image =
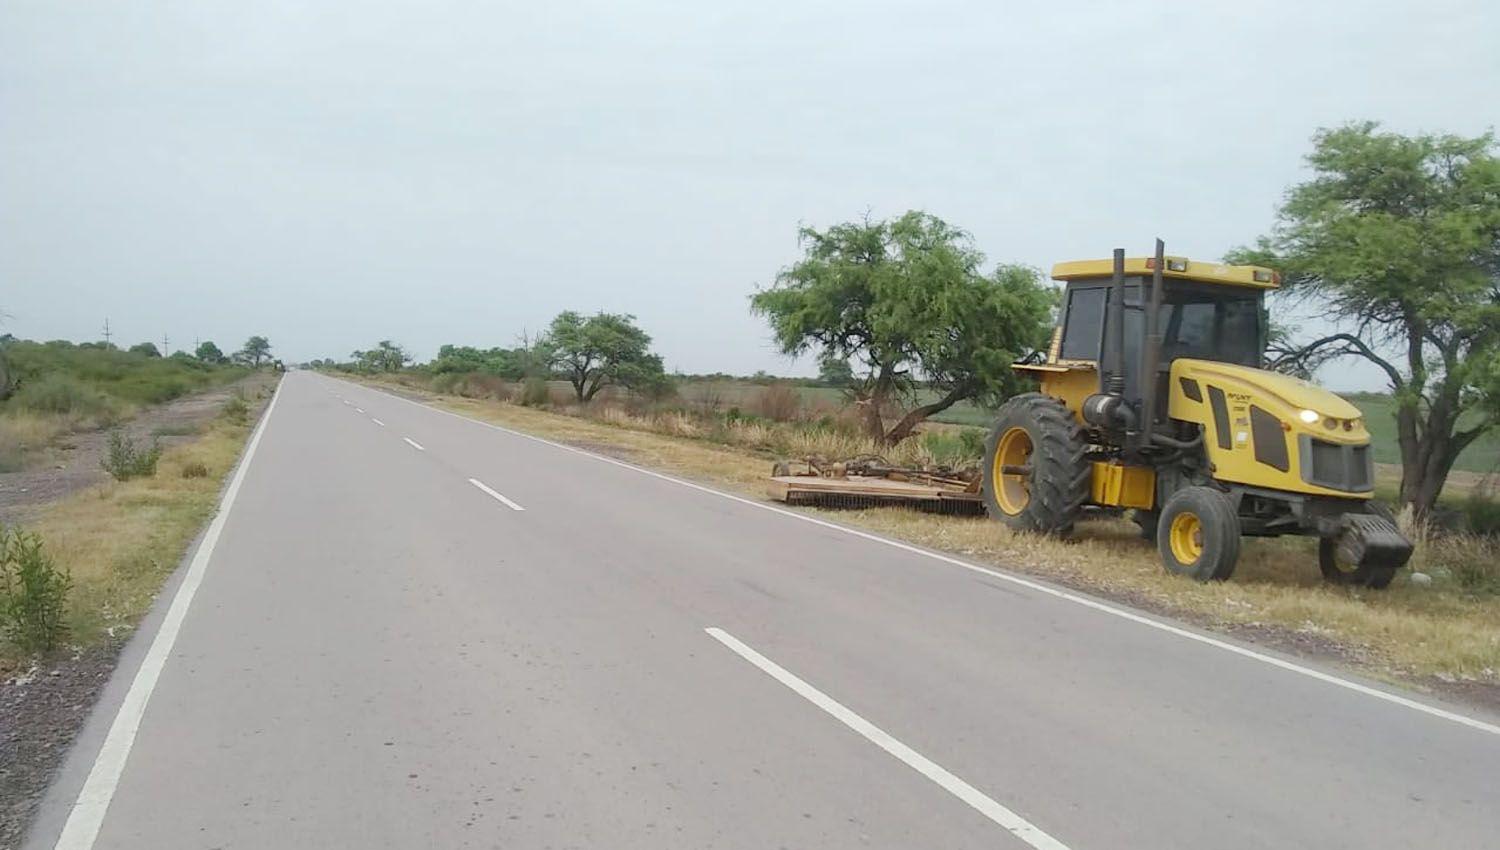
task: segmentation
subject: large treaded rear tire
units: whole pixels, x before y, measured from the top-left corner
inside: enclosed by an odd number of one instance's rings
[[[1081,428],[1070,411],[1057,399],[1038,393],[1028,393],[1013,397],[1001,407],[986,443],[983,496],[987,512],[1015,530],[1046,534],[1065,535],[1070,533],[1089,495],[1091,469],[1085,458],[1086,445]],[[1020,429],[1030,444],[1026,462],[1030,467],[1030,475],[1001,475],[997,452],[1007,434]]]

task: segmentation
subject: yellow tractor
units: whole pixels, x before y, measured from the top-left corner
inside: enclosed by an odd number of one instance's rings
[[[1154,258],[1127,258],[1117,249],[1112,259],[1069,262],[1054,265],[1053,278],[1066,283],[1060,317],[1047,352],[1039,352],[1012,367],[1037,378],[1041,392],[1015,396],[1001,407],[987,444],[982,497],[990,514],[1018,530],[1067,535],[1086,506],[1133,510],[1144,536],[1155,541],[1167,570],[1201,580],[1226,580],[1235,568],[1242,536],[1310,535],[1318,537],[1320,569],[1333,582],[1383,589],[1410,557],[1412,545],[1373,497],[1374,471],[1369,435],[1360,411],[1346,400],[1303,380],[1261,369],[1267,334],[1264,294],[1279,285],[1279,276],[1267,268],[1206,263],[1166,255],[1159,239]]]

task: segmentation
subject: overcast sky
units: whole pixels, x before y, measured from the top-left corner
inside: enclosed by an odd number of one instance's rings
[[[260,332],[286,360],[336,356],[390,337],[425,359],[443,342],[506,346],[562,309],[635,313],[672,370],[808,372],[774,353],[764,322],[747,314],[747,296],[797,256],[796,227],[923,208],[969,230],[990,259],[1049,267],[1055,260],[1105,256],[1117,245],[1145,254],[1159,233],[1174,253],[1209,259],[1264,232],[1317,127],[1373,118],[1398,131],[1484,132],[1500,118],[1500,2],[1458,2],[1008,3],[685,3],[77,2],[0,2],[0,301],[8,331],[26,338],[97,339],[107,316],[119,344],[169,336],[173,349],[211,338],[227,350]],[[1335,389],[1379,385],[1367,369],[1324,374]]]

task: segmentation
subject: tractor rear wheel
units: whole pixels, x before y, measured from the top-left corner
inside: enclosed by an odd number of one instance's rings
[[[1238,518],[1229,497],[1217,490],[1201,486],[1185,487],[1170,496],[1160,514],[1156,536],[1159,551],[1164,565],[1169,572],[1203,581],[1224,580],[1232,575],[1240,551],[1241,533]]]
[[[1015,530],[1060,535],[1070,533],[1089,494],[1091,468],[1085,459],[1084,433],[1071,412],[1058,400],[1036,392],[1015,396],[1002,406],[987,441],[983,496],[988,512]]]

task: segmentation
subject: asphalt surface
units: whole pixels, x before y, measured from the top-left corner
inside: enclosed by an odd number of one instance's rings
[[[139,722],[117,780],[72,811],[162,612],[147,623],[45,804],[28,846],[52,848],[67,818],[102,812],[95,839],[65,846],[109,848],[637,847],[884,848],[1479,848],[1500,846],[1500,731],[1427,713],[1027,586],[475,423],[328,377],[295,372],[285,379]]]

